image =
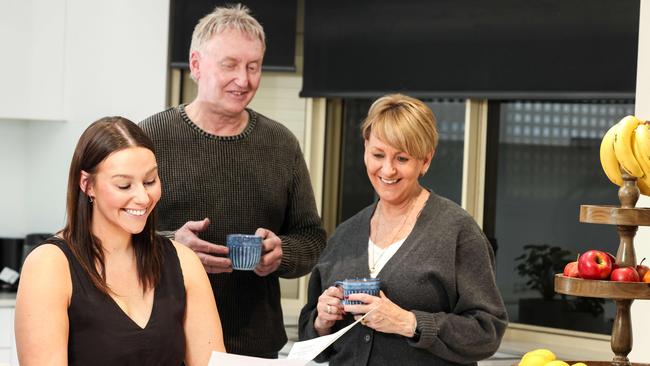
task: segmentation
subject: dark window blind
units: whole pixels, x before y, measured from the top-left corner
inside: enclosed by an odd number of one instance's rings
[[[510,0],[353,0],[310,0],[305,3],[304,71],[302,97],[372,97],[392,91],[405,91],[419,97],[448,97],[506,99],[554,99],[633,98],[635,88],[640,0],[542,0],[532,1]]]
[[[250,8],[251,14],[263,25],[266,35],[266,50],[263,67],[265,70],[288,71],[295,71],[295,50],[297,7],[297,0],[256,0],[234,1],[184,0],[172,0],[170,15],[170,66],[175,67],[188,68],[189,49],[194,28],[198,21],[216,7],[231,4],[241,3]]]

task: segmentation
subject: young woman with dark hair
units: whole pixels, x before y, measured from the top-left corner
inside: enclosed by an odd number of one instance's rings
[[[64,229],[33,251],[24,262],[17,298],[15,328],[20,365],[180,365],[183,361],[188,365],[206,365],[213,350],[224,351],[220,320],[207,276],[199,259],[191,250],[156,234],[154,209],[161,196],[161,188],[152,141],[132,121],[119,117],[106,117],[91,124],[79,139],[70,167],[67,197],[67,221]]]

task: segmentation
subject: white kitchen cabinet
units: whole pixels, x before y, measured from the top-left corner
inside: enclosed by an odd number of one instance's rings
[[[0,310],[0,349],[8,348],[12,345],[11,339],[13,335],[13,308],[9,307],[2,307]]]
[[[64,62],[65,40],[66,0],[5,0],[0,13],[0,41],[3,55],[0,59],[0,68],[3,74],[2,86],[0,93],[0,119],[17,120],[63,120],[64,112]]]
[[[18,366],[15,343],[14,330],[14,308],[8,306],[6,307],[0,307],[0,366]]]
[[[0,348],[0,366],[7,366],[12,365],[11,360],[11,349],[7,348]]]

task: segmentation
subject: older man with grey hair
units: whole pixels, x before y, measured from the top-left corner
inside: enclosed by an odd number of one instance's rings
[[[210,278],[222,322],[227,352],[274,359],[287,341],[280,302],[279,278],[295,278],[310,272],[325,245],[325,234],[317,211],[307,168],[297,139],[287,128],[247,107],[259,87],[265,46],[264,30],[243,5],[219,7],[199,21],[193,33],[189,59],[191,75],[198,87],[197,96],[191,103],[170,108],[143,120],[140,125],[154,141],[164,194],[158,206],[159,214],[158,228],[194,250],[200,258]],[[263,238],[262,259],[253,271],[234,271],[224,242],[228,233],[255,233]]]

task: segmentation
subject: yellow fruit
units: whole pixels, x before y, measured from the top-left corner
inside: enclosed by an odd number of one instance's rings
[[[633,134],[640,122],[635,116],[627,116],[619,121],[614,140],[614,149],[616,158],[622,167],[633,177],[643,177],[644,174],[632,151],[632,143],[634,140]]]
[[[645,148],[650,149],[650,132],[646,126],[646,122],[638,125],[637,130],[645,134],[644,138],[640,138],[641,135],[637,135],[636,130],[633,134],[632,149],[633,153],[644,173],[644,176],[637,179],[637,185],[641,193],[650,197],[650,155],[645,154],[641,146],[642,143],[646,144]]]
[[[615,123],[607,132],[602,139],[600,149],[600,159],[602,167],[606,175],[611,182],[619,186],[621,186],[623,182],[621,172],[620,165],[616,157],[614,147],[614,142],[619,125]]]
[[[587,366],[587,364],[580,362],[576,363],[575,363],[570,366]]]
[[[561,360],[554,360],[545,364],[544,366],[570,366],[569,364]]]
[[[543,366],[548,363],[548,360],[542,355],[536,354],[532,354],[528,353],[523,356],[519,364],[519,366]]]
[[[556,355],[551,351],[547,349],[536,349],[529,352],[527,353],[531,354],[535,354],[543,356],[548,361],[552,361],[556,359]]]

